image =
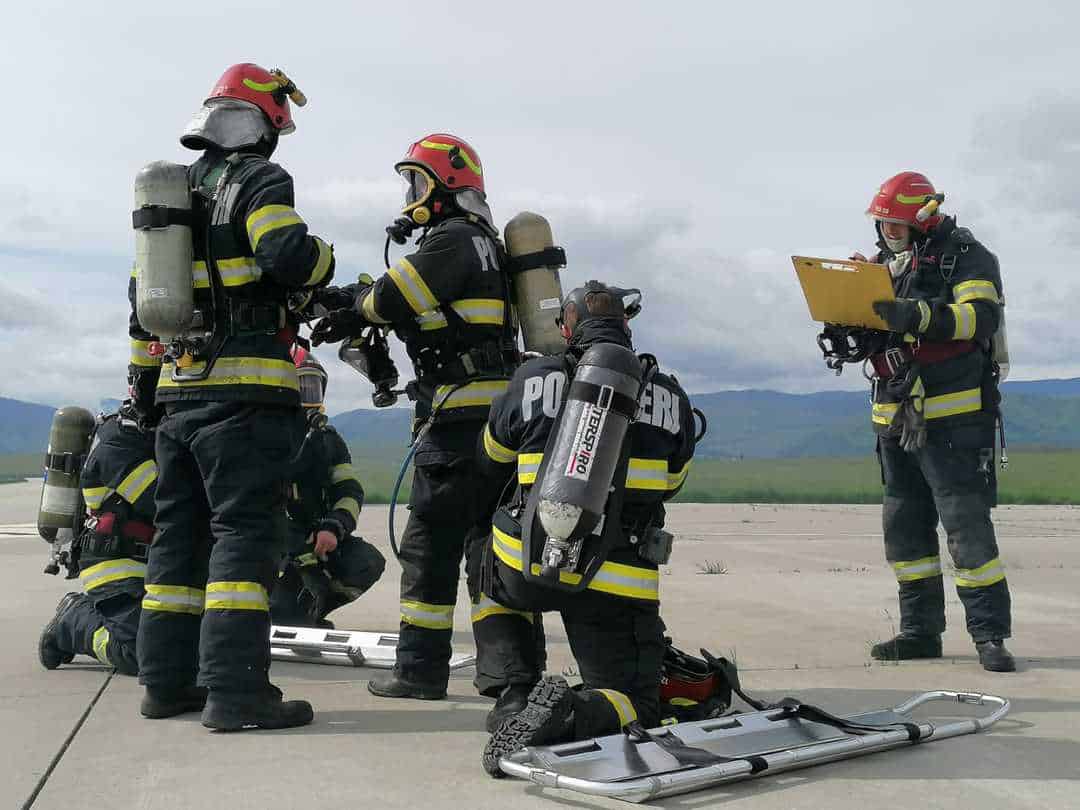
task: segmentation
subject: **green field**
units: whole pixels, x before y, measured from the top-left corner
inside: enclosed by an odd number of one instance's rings
[[[866,457],[807,459],[697,460],[677,501],[708,503],[881,503],[880,475],[875,455],[869,453]],[[1009,469],[999,474],[1000,502],[1016,504],[1080,504],[1080,451],[1020,451],[1011,453]],[[370,503],[388,503],[400,461],[367,458],[356,452],[356,465]],[[36,455],[0,456],[0,483],[40,474],[40,457]],[[411,472],[406,474],[401,500],[407,500]]]

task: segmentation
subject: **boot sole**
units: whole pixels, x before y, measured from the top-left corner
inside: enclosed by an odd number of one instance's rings
[[[68,598],[72,594],[67,594],[61,601],[53,618],[45,627],[39,637],[38,651],[39,655],[39,661],[44,668],[51,671],[62,665],[70,663],[74,660],[74,653],[62,652],[56,663],[50,666],[50,662],[46,658],[48,639],[49,635],[59,624],[63,617],[74,605],[79,600],[75,598]]]
[[[257,716],[248,711],[218,707],[214,707],[210,709],[204,709],[201,721],[203,726],[215,731],[232,732],[257,729],[270,730],[277,730],[304,726],[310,724],[313,720],[313,712],[310,708],[301,716],[288,720]]]
[[[143,717],[149,719],[165,719],[184,714],[203,710],[205,706],[205,701],[191,701],[191,702],[172,704],[167,706],[153,707],[140,706],[140,712]]]
[[[521,712],[506,719],[492,735],[483,752],[482,763],[485,771],[493,778],[505,777],[498,764],[500,758],[514,753],[529,745],[544,744],[556,725],[562,722],[570,712],[564,698],[571,692],[568,683],[560,680],[545,680],[535,686],[530,694],[526,708]]]
[[[413,688],[406,692],[402,692],[386,690],[381,690],[369,681],[367,687],[368,691],[375,696],[383,698],[391,698],[414,699],[432,701],[442,700],[446,698],[447,692],[444,690],[427,690],[420,688]]]

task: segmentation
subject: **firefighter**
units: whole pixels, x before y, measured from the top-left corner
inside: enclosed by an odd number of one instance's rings
[[[424,228],[415,251],[401,259],[373,283],[346,287],[342,307],[322,320],[313,332],[313,344],[339,341],[372,324],[388,324],[404,342],[417,379],[409,386],[415,405],[414,439],[421,425],[426,427],[416,446],[409,518],[401,543],[400,635],[393,674],[369,682],[369,690],[378,697],[444,699],[448,683],[454,610],[466,538],[482,518],[474,449],[493,398],[504,390],[517,361],[516,337],[506,275],[501,271],[502,251],[485,197],[483,172],[477,152],[463,140],[447,134],[432,134],[414,143],[396,169],[406,184],[404,215],[387,229],[391,237],[402,241],[417,227]]]
[[[866,210],[876,226],[878,252],[872,260],[889,266],[897,298],[874,303],[874,310],[886,321],[890,332],[871,358],[875,374],[872,413],[884,485],[883,522],[886,557],[897,577],[901,618],[899,635],[873,646],[871,656],[881,661],[941,657],[941,635],[945,628],[945,598],[937,526],[942,523],[955,570],[954,581],[982,667],[993,672],[1013,671],[1016,663],[1002,642],[1011,636],[1010,595],[995,536],[990,509],[996,504],[995,427],[1000,417],[998,385],[1003,354],[995,337],[1003,326],[1003,291],[997,258],[970,233],[938,209],[943,198],[923,174],[905,171],[884,182]]]
[[[658,569],[670,551],[671,535],[663,531],[665,502],[679,491],[687,477],[695,445],[695,419],[689,399],[674,377],[653,369],[640,385],[636,417],[626,432],[629,456],[624,477],[614,473],[610,498],[604,485],[604,533],[613,530],[611,549],[586,589],[573,592],[554,589],[525,580],[522,519],[544,460],[544,453],[572,387],[582,384],[580,359],[592,348],[607,343],[632,350],[628,319],[639,307],[625,291],[593,281],[570,292],[563,300],[559,325],[568,344],[564,354],[531,359],[517,370],[506,393],[494,402],[477,452],[491,492],[507,492],[495,513],[483,554],[471,554],[470,571],[474,593],[474,630],[477,646],[477,686],[484,695],[500,696],[487,721],[491,736],[483,755],[484,768],[498,776],[498,759],[524,746],[611,734],[637,719],[648,728],[659,724],[661,669],[665,653],[664,626],[659,614]],[[535,611],[559,611],[583,681],[580,689],[571,690],[563,679],[540,679],[544,664]],[[622,442],[603,451],[620,453]]]
[[[154,506],[157,472],[154,456],[154,431],[149,414],[138,414],[130,399],[117,412],[101,419],[81,473],[81,486],[89,517],[77,540],[84,593],[69,593],[60,601],[54,617],[43,631],[39,643],[39,659],[47,670],[70,662],[76,654],[88,655],[126,675],[137,675],[136,638],[143,596],[147,554],[153,534]]]
[[[353,535],[364,497],[363,490],[352,464],[348,447],[333,427],[326,425],[323,404],[328,377],[322,365],[299,345],[292,353],[298,371],[302,402],[308,416],[309,429],[293,471],[288,507],[289,523],[289,543],[270,601],[271,621],[276,625],[334,627],[326,618],[328,613],[358,598],[380,578],[385,567],[385,559],[374,546]]]
[[[327,284],[335,270],[331,246],[312,234],[294,207],[293,178],[270,160],[280,136],[294,130],[288,98],[299,98],[295,87],[283,74],[245,63],[228,68],[180,138],[183,146],[203,153],[187,171],[194,204],[191,216],[195,305],[204,329],[214,328],[208,343],[183,342],[161,362],[160,344],[132,317],[132,385],[146,397],[156,377],[156,403],[166,411],[157,430],[156,453],[159,470],[155,523],[157,534],[149,556],[138,647],[140,682],[147,686],[141,712],[147,717],[165,717],[194,709],[200,686],[209,690],[201,722],[210,729],[278,728],[309,724],[314,713],[306,701],[286,701],[269,680],[269,594],[283,547],[288,466],[305,431],[297,373],[289,354],[299,327],[286,295]]]

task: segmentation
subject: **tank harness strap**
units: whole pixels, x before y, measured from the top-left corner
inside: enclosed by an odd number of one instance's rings
[[[194,223],[193,212],[189,209],[182,209],[170,207],[163,205],[145,205],[132,212],[133,230],[146,230],[163,229],[173,225],[179,225],[193,228]]]
[[[637,401],[626,395],[615,391],[609,386],[604,386],[575,379],[571,384],[567,399],[582,401],[596,406],[602,410],[610,409],[624,416],[631,421],[636,417],[638,406]]]
[[[550,246],[539,251],[514,257],[507,256],[505,267],[508,274],[514,274],[542,267],[565,267],[567,263],[565,251],[562,247]]]

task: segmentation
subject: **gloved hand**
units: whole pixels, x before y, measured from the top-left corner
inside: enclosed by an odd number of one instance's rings
[[[925,448],[927,439],[927,430],[925,416],[919,404],[915,400],[909,399],[902,403],[894,419],[894,425],[899,424],[901,429],[900,446],[906,452],[913,453]]]
[[[918,305],[918,301],[914,299],[899,298],[891,301],[884,300],[876,301],[872,305],[874,312],[886,322],[890,331],[900,333],[917,333],[922,314]]]
[[[369,287],[373,285],[374,281],[371,276],[365,273],[360,275],[357,282],[337,287],[329,286],[316,290],[314,294],[314,301],[322,305],[328,312],[343,309],[355,308],[357,300],[362,293]]]
[[[353,309],[349,308],[333,311],[319,321],[314,327],[311,334],[311,341],[314,346],[318,346],[324,343],[337,343],[347,338],[359,336],[365,328],[370,325],[367,320]]]

